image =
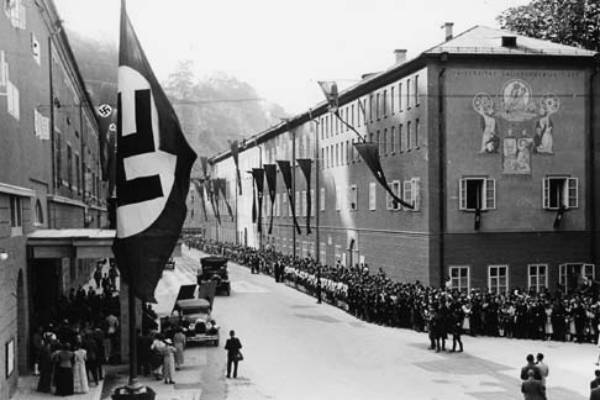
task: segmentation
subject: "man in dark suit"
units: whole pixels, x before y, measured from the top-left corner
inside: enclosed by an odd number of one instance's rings
[[[536,364],[534,362],[534,357],[532,354],[528,354],[526,358],[527,362],[526,366],[522,367],[521,372],[521,379],[523,380],[527,380],[528,378],[528,371],[531,371],[530,370],[534,372],[534,379],[540,381],[542,380],[542,375],[540,370]]]
[[[241,355],[240,350],[242,347],[241,343],[239,339],[235,337],[235,333],[232,329],[230,332],[230,338],[226,341],[225,348],[227,351],[227,378],[231,378],[231,368],[233,363],[234,370],[233,373],[233,378],[237,377],[238,364]]]
[[[600,386],[600,369],[596,369],[595,372],[595,379],[590,382],[590,389],[592,390]]]
[[[540,380],[534,379],[535,372],[530,368],[527,372],[527,379],[522,384],[521,391],[524,396],[524,400],[546,400],[545,388],[542,384]]]

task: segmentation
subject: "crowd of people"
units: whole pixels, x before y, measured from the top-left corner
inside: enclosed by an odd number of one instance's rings
[[[569,341],[596,343],[599,331],[600,315],[600,304],[595,286],[589,284],[569,293],[544,289],[538,292],[515,288],[506,293],[488,293],[480,290],[460,291],[448,285],[437,288],[417,282],[413,283],[394,281],[381,269],[373,270],[366,264],[356,265],[352,267],[342,266],[340,260],[333,266],[319,264],[311,257],[295,258],[278,252],[271,248],[261,250],[244,246],[189,237],[188,245],[212,254],[221,254],[241,264],[270,275],[276,275],[282,271],[284,281],[337,306],[366,321],[388,326],[408,328],[428,333],[431,347],[437,351],[450,350],[462,351],[461,334],[497,336],[546,340]],[[452,349],[446,347],[446,340],[450,334],[453,338]]]
[[[46,323],[36,328],[32,336],[32,346],[34,353],[34,373],[39,376],[37,391],[65,396],[77,393],[88,393],[91,379],[96,385],[104,378],[103,364],[119,361],[119,322],[120,306],[118,294],[116,290],[118,273],[115,266],[111,265],[105,279],[96,280],[96,287],[90,285],[86,291],[83,287],[72,289],[60,297],[51,315],[46,316]],[[105,266],[103,262],[97,264],[94,277],[101,273]]]

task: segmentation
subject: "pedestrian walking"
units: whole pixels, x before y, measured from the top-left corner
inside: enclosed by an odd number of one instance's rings
[[[456,345],[459,344],[459,352],[463,352],[463,344],[461,338],[462,329],[464,317],[464,314],[461,306],[457,303],[454,308],[452,315],[453,323],[452,328],[452,332],[453,338],[452,336],[453,343],[451,352],[456,352]]]
[[[542,360],[544,360],[544,356],[542,353],[538,353],[536,357],[536,365],[540,371],[542,377],[541,381],[543,386],[546,387],[546,380],[549,374],[549,368],[547,364]]]
[[[163,355],[163,348],[167,345],[163,342],[161,334],[156,333],[153,343],[150,348],[152,352],[152,363],[153,373],[156,380],[160,380],[162,375],[163,361],[164,356]]]
[[[184,353],[186,342],[186,337],[181,327],[178,327],[173,339],[174,346],[176,351],[175,354],[175,369],[178,370],[181,368],[184,363]]]
[[[231,378],[231,370],[233,365],[233,378],[237,378],[238,364],[243,358],[240,351],[242,345],[239,339],[235,335],[234,329],[229,332],[230,338],[226,341],[225,348],[227,351],[227,378]]]
[[[99,375],[98,360],[98,351],[96,343],[90,331],[84,335],[83,343],[83,347],[86,352],[86,375],[89,381],[90,372],[95,384],[98,386],[100,373]]]
[[[530,368],[527,372],[527,379],[522,383],[521,390],[524,396],[524,400],[546,400],[545,387],[541,383],[541,381],[535,379],[535,371]]]
[[[75,344],[74,352],[73,375],[73,387],[74,393],[89,393],[89,388],[86,367],[87,354],[86,350],[82,348]]]
[[[175,374],[175,364],[174,355],[176,351],[171,339],[168,338],[164,340],[165,345],[162,349],[163,359],[163,378],[165,384],[173,384],[175,383],[173,379]]]

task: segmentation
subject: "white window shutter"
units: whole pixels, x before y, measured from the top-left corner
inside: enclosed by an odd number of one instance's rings
[[[486,179],[485,182],[485,209],[489,210],[490,209],[495,209],[496,207],[496,192],[495,179]]]
[[[369,210],[376,210],[376,183],[372,182],[370,183],[369,184]]]
[[[17,1],[18,22],[17,27],[21,29],[26,29],[26,5],[24,4],[24,0],[17,0]]]
[[[395,193],[398,198],[403,199],[403,190],[402,186],[401,181],[397,180],[399,181],[395,181]],[[396,210],[402,210],[403,208],[403,206],[399,203],[397,203],[396,206]]]
[[[310,191],[311,205],[310,212],[311,216],[314,216],[315,214],[315,193],[314,189],[311,189]]]
[[[325,188],[321,188],[320,191],[320,210],[323,211],[325,210]]]
[[[466,192],[467,188],[466,179],[463,178],[459,180],[459,210],[466,210],[467,208],[467,194]]]
[[[578,206],[578,178],[568,178],[567,183],[567,194],[568,196],[566,206],[569,208],[577,208]]]
[[[545,209],[549,209],[550,205],[550,189],[549,178],[547,177],[543,179],[542,197],[543,195],[543,208]]]
[[[8,68],[8,64],[6,63],[4,50],[0,50],[0,88],[2,87],[6,87],[9,79]]]
[[[411,180],[408,180],[403,182],[403,200],[407,203],[412,205],[413,201],[412,182]],[[406,210],[410,210],[410,208],[406,208]]]
[[[410,211],[419,211],[420,209],[420,178],[413,178],[412,177],[411,182],[412,201],[413,209]]]
[[[386,202],[385,200],[387,210],[393,210],[393,199],[391,195],[386,191],[385,195],[386,197]],[[391,188],[393,191],[393,182]]]

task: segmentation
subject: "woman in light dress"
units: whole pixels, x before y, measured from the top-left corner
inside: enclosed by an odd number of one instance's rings
[[[164,383],[169,384],[174,384],[173,378],[175,373],[175,362],[174,355],[176,350],[171,339],[168,338],[164,340],[165,345],[162,349],[163,359],[163,373]]]
[[[464,317],[462,327],[463,331],[471,333],[470,330],[470,320],[472,312],[471,311],[471,307],[469,303],[465,303],[462,307],[462,310],[464,314]]]
[[[89,387],[86,366],[87,354],[86,350],[77,345],[76,344],[74,353],[73,380],[74,393],[89,393]]]
[[[545,305],[545,313],[546,317],[545,324],[545,330],[546,340],[550,340],[553,334],[552,317],[553,308],[551,303],[547,302]]]
[[[175,355],[175,367],[178,371],[184,363],[184,352],[186,341],[186,337],[181,328],[178,329],[173,338],[174,346],[176,350]]]

